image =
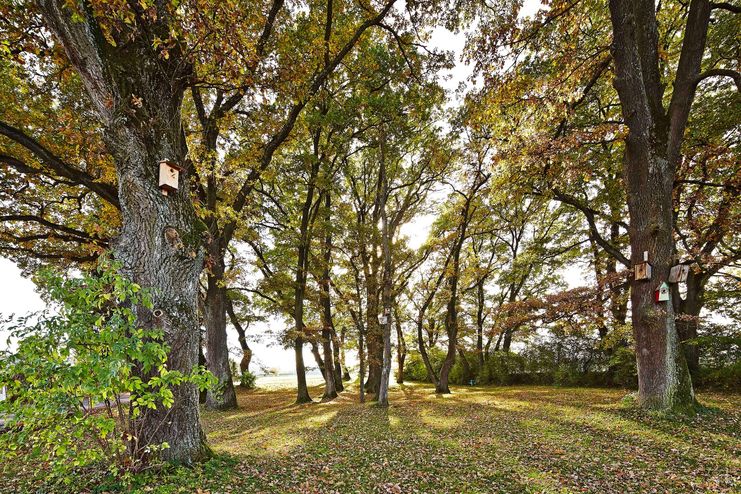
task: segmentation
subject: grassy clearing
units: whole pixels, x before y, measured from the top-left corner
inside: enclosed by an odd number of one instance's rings
[[[139,479],[135,492],[261,493],[266,492],[326,493],[367,492],[472,492],[589,492],[602,493],[651,492],[736,492],[741,478],[741,395],[701,394],[699,400],[713,409],[694,418],[670,418],[642,413],[621,403],[624,391],[599,389],[534,387],[495,388],[489,387],[456,388],[451,396],[437,396],[427,385],[404,385],[391,389],[392,406],[387,410],[357,403],[356,389],[352,389],[334,402],[293,406],[293,389],[239,391],[240,410],[229,412],[204,412],[203,418],[209,441],[219,458],[195,470],[183,469]],[[315,387],[312,395],[321,396],[321,388]]]

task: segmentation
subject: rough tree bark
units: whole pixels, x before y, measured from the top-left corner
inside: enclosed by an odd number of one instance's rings
[[[207,248],[209,263],[209,272],[207,276],[207,283],[205,307],[206,333],[206,351],[207,367],[218,379],[217,385],[207,391],[206,404],[207,408],[215,410],[225,410],[237,408],[237,402],[229,362],[226,327],[227,305],[228,298],[227,291],[224,281],[224,248],[220,239],[212,239]]]
[[[332,335],[334,331],[331,312],[330,289],[330,272],[332,243],[331,224],[331,196],[328,190],[324,192],[325,228],[323,243],[323,263],[319,297],[321,309],[320,317],[322,326],[322,346],[324,357],[324,370],[325,388],[322,401],[329,401],[337,397],[337,372],[334,355],[332,348]]]
[[[382,135],[380,146],[381,154],[381,159],[379,175],[379,183],[380,187],[378,208],[380,212],[382,225],[382,255],[383,261],[382,284],[382,313],[385,318],[384,323],[380,325],[382,330],[383,353],[380,380],[377,397],[378,406],[389,406],[388,396],[389,382],[391,371],[391,333],[393,296],[392,292],[393,264],[391,254],[391,236],[386,205],[389,193],[389,184],[386,172],[385,153],[385,136]]]
[[[319,170],[319,160],[315,159],[311,168],[306,197],[303,206],[300,226],[298,251],[296,268],[294,298],[294,329],[296,334],[294,344],[297,378],[297,396],[296,403],[306,403],[312,401],[307,388],[305,366],[303,358],[304,328],[303,314],[308,262],[310,245],[310,225],[313,200],[317,175]],[[315,136],[315,149],[317,145],[318,136]]]
[[[643,252],[647,250],[653,270],[651,280],[631,282],[631,308],[638,367],[639,392],[638,401],[640,406],[652,409],[693,409],[695,402],[693,388],[685,357],[680,347],[673,302],[658,304],[654,303],[654,292],[667,278],[675,257],[672,193],[682,141],[700,72],[712,4],[706,0],[694,0],[690,2],[680,57],[675,76],[671,101],[666,112],[663,105],[663,87],[659,64],[658,29],[654,2],[650,0],[637,0],[630,2],[610,0],[610,9],[614,36],[612,50],[616,68],[615,87],[619,95],[624,119],[628,129],[623,169],[627,193],[630,222],[631,263],[635,265],[643,260]]]
[[[249,367],[253,356],[253,353],[247,342],[245,329],[234,311],[233,302],[228,296],[226,302],[226,307],[227,313],[233,326],[237,332],[241,350],[243,354],[239,366],[242,373],[249,371]]]
[[[123,227],[113,249],[128,278],[153,292],[154,312],[137,306],[138,325],[163,328],[169,349],[168,364],[169,369],[189,373],[198,362],[199,348],[198,305],[198,278],[203,266],[204,250],[202,244],[206,227],[197,218],[189,196],[187,151],[180,116],[183,93],[189,81],[191,69],[176,44],[165,61],[154,48],[154,38],[168,39],[169,33],[167,11],[159,12],[156,21],[141,11],[134,25],[125,27],[117,35],[117,46],[112,46],[105,39],[98,21],[86,5],[78,5],[82,20],[72,20],[72,12],[67,3],[60,0],[38,0],[46,25],[62,45],[68,58],[79,74],[103,128],[104,139],[116,165]],[[162,407],[145,415],[139,445],[168,443],[170,447],[162,451],[162,458],[190,464],[210,455],[199,421],[198,392],[195,386],[188,384],[174,388],[174,404],[169,410]],[[185,166],[178,191],[164,197],[158,187],[159,160],[171,160]]]
[[[472,202],[476,194],[487,181],[489,177],[477,170],[472,186],[468,194],[460,193],[463,198],[462,216],[457,231],[451,251],[451,269],[447,279],[449,294],[446,310],[445,325],[448,338],[447,352],[440,371],[439,379],[436,386],[436,393],[449,394],[449,374],[454,364],[457,350],[458,318],[458,289],[460,273],[460,258],[463,245],[467,237],[467,231],[474,208]]]
[[[398,305],[397,303],[395,306],[394,315],[397,339],[397,384],[403,384],[404,380],[404,366],[407,353],[406,344],[404,337]]]

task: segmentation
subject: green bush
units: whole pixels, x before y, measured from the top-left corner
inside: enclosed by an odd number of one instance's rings
[[[522,355],[510,352],[494,352],[486,359],[484,367],[479,373],[479,382],[483,384],[508,385],[514,383],[517,376],[521,374],[525,371],[525,359]]]
[[[138,469],[168,444],[142,445],[137,437],[143,419],[153,410],[173,405],[173,387],[188,382],[203,388],[215,382],[213,376],[200,367],[188,375],[167,369],[168,349],[160,329],[137,328],[135,307],[152,310],[150,294],[122,276],[110,262],[104,261],[96,271],[78,278],[66,279],[50,271],[40,273],[39,280],[51,305],[46,312],[12,321],[5,329],[9,329],[17,348],[0,353],[0,387],[6,386],[8,399],[0,403],[0,414],[5,420],[5,431],[0,436],[0,465],[10,466],[18,456],[48,467],[50,475],[66,483],[72,482],[77,472],[92,466],[101,466],[114,476],[125,471]]]
[[[404,367],[404,379],[410,381],[429,382],[428,375],[422,357],[418,351],[410,351],[407,355]],[[428,354],[431,365],[438,375],[445,357],[445,352],[438,348],[434,347],[428,350]]]
[[[246,389],[250,390],[256,388],[256,382],[257,376],[249,371],[247,370],[243,372],[242,371],[240,381],[240,386]]]
[[[609,371],[611,384],[628,388],[633,388],[637,386],[637,371],[635,354],[630,348],[624,347],[618,347],[611,357],[609,363]]]

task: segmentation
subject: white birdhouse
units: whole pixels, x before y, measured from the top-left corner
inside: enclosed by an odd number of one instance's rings
[[[685,282],[687,279],[689,271],[689,265],[678,265],[672,267],[670,271],[669,280],[670,283],[674,283]]]
[[[389,321],[390,308],[385,308],[383,312],[384,313],[379,313],[378,318],[379,324],[384,325],[388,323]]]
[[[670,293],[668,284],[664,281],[655,292],[655,302],[665,302],[670,300]]]
[[[160,165],[159,172],[159,186],[163,195],[168,195],[169,192],[177,192],[179,184],[179,173],[184,170],[180,166],[173,162],[168,160],[161,160],[159,164]]]

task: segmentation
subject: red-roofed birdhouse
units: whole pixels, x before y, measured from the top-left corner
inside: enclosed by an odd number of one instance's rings
[[[655,292],[655,302],[665,302],[670,300],[670,293],[668,284],[664,281]]]

